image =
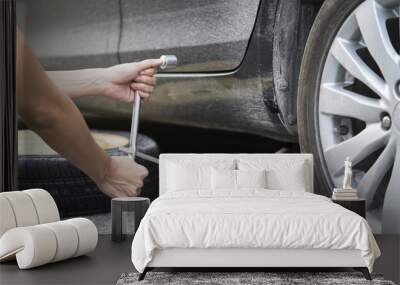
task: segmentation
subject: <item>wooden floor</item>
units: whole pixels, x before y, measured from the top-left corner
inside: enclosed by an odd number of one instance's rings
[[[80,257],[28,270],[19,270],[15,262],[4,263],[0,265],[0,285],[33,284],[115,284],[119,277],[122,273],[135,271],[134,270],[130,257],[131,238],[121,243],[112,243],[109,235],[100,235],[98,245],[95,251],[87,256]],[[375,272],[383,274],[385,278],[393,281],[396,283],[400,283],[400,236],[386,236],[378,235],[376,238],[382,252],[382,257],[377,260],[375,264]]]

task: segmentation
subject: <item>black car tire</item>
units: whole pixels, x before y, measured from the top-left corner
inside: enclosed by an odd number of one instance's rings
[[[110,199],[100,191],[92,180],[85,174],[60,155],[55,154],[53,155],[19,155],[18,160],[18,182],[20,190],[35,188],[41,188],[47,190],[55,200],[62,217],[94,214],[108,212],[110,209]],[[149,175],[145,178],[141,196],[147,197],[154,200],[158,195],[158,165],[136,157],[136,162],[146,167],[149,171]],[[159,149],[155,141],[144,135],[138,134],[138,150],[154,157],[158,157],[159,153]],[[117,148],[112,148],[105,151],[111,156],[124,156],[126,154]],[[123,132],[103,132],[107,134],[129,137],[129,133]]]
[[[300,147],[302,152],[312,153],[314,157],[315,181],[315,189],[317,193],[331,196],[333,185],[323,157],[318,125],[318,106],[320,82],[326,58],[328,54],[331,44],[342,24],[347,18],[363,0],[347,1],[349,0],[327,0],[320,9],[309,35],[304,54],[301,67],[298,86],[298,110],[298,126]]]

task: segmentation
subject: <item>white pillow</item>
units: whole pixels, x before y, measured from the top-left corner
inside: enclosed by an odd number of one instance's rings
[[[191,166],[189,167],[181,164],[171,163],[169,165],[167,183],[167,189],[171,191],[181,191],[207,189],[211,189],[211,179],[210,177],[211,167],[203,166]]]
[[[229,190],[235,190],[236,188],[236,170],[222,169],[218,169],[212,168],[211,175],[212,186],[210,187],[214,190],[222,189]]]
[[[167,168],[166,187],[167,191],[204,190],[211,190],[211,168],[222,169],[234,169],[236,164],[236,160],[214,160],[204,159],[200,160],[180,159],[175,159],[167,162],[166,166]]]
[[[266,188],[267,184],[266,177],[266,170],[249,170],[251,171],[243,170],[235,170],[215,169],[213,168],[211,172],[212,174],[212,189],[215,190],[223,189],[224,190],[237,190],[243,188]]]
[[[248,159],[242,159],[238,160],[238,170],[259,170],[266,169],[267,173],[267,188],[274,190],[303,191],[306,191],[311,188],[307,185],[309,185],[310,181],[308,181],[309,173],[308,164],[304,161],[298,161],[287,159],[278,159],[270,161],[259,159],[252,160]]]
[[[277,169],[271,170],[267,172],[268,188],[277,190],[301,191],[306,192],[307,186],[307,181],[306,170],[304,162],[302,163],[297,163],[288,168],[284,169]]]
[[[267,188],[267,171],[264,169],[260,170],[235,170],[236,174],[237,188]]]

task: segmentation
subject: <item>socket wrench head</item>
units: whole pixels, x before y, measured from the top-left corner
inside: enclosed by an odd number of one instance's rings
[[[168,68],[175,68],[178,62],[177,57],[174,55],[163,55],[159,58],[162,60],[162,66],[161,64],[160,69],[164,70]]]

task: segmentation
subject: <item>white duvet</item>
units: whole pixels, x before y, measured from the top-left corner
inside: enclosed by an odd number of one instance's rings
[[[304,192],[248,189],[232,192],[221,192],[218,196],[202,194],[201,196],[195,191],[174,192],[165,194],[154,201],[141,222],[132,244],[132,261],[136,269],[141,273],[151,260],[155,249],[176,248],[239,248],[340,249],[356,249],[360,250],[367,267],[372,271],[374,260],[381,254],[366,220],[334,203],[327,198],[322,196]]]

